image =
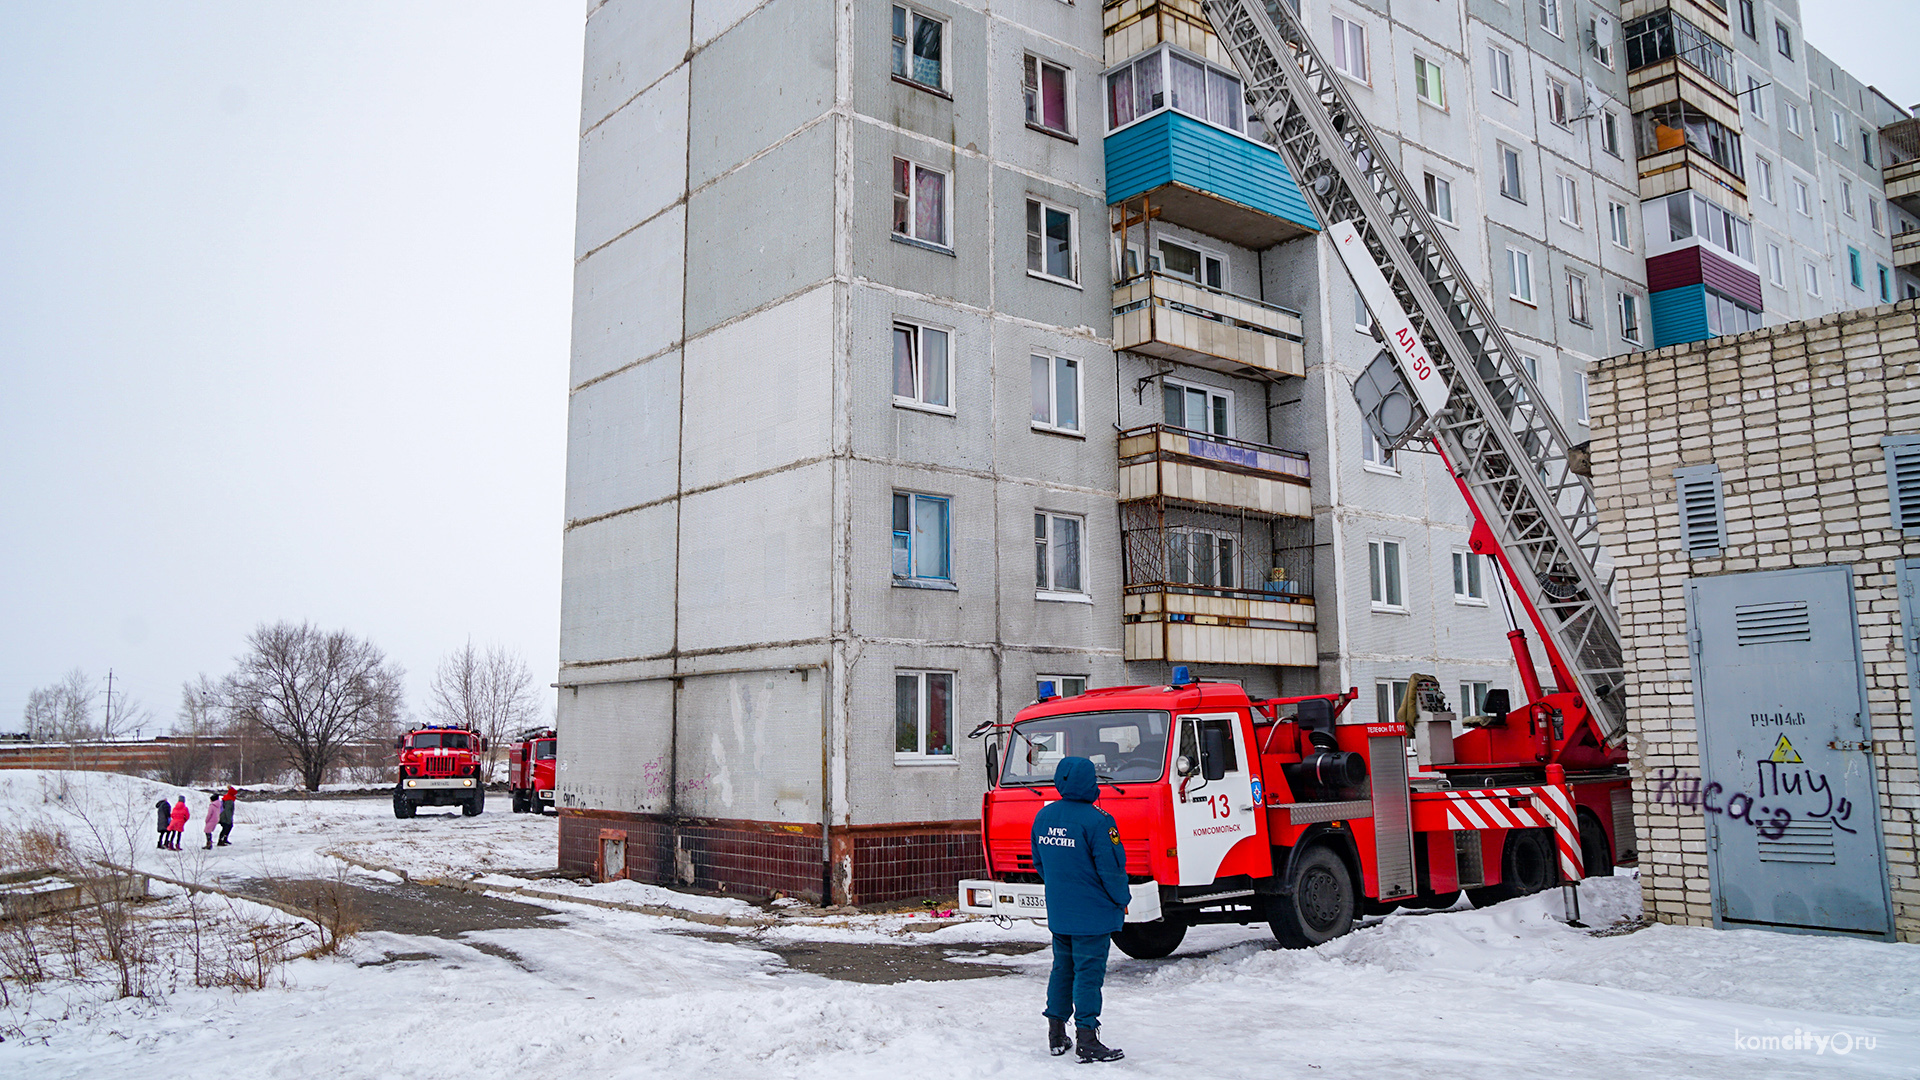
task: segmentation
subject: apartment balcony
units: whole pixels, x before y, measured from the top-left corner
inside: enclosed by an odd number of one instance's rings
[[[1881,142],[1886,163],[1882,169],[1887,199],[1913,215],[1920,216],[1920,118],[1911,118],[1890,124],[1880,129]],[[1900,255],[1896,247],[1896,259]]]
[[[1160,273],[1144,273],[1118,283],[1113,292],[1114,348],[1243,377],[1271,379],[1305,375],[1302,325],[1298,315],[1285,309]]]
[[[1920,274],[1920,229],[1897,234],[1892,239],[1892,250],[1893,262],[1897,267],[1910,273]]]
[[[1153,217],[1256,251],[1319,230],[1321,226],[1276,150],[1265,144],[1169,108],[1137,120],[1105,137],[1108,205],[1116,205],[1146,197]]]
[[[1319,660],[1312,602],[1288,598],[1281,594],[1226,590],[1200,590],[1174,583],[1127,588],[1124,610],[1124,658],[1129,661],[1163,661],[1175,664],[1314,666]]]
[[[1259,515],[1310,518],[1312,514],[1309,461],[1305,455],[1238,440],[1206,435],[1167,425],[1148,425],[1120,433],[1120,501],[1163,499],[1182,506],[1225,508]]]

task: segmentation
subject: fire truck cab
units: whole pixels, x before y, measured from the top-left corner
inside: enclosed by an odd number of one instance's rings
[[[486,740],[476,732],[464,728],[427,726],[400,735],[394,744],[398,753],[398,775],[393,795],[393,807],[396,818],[412,818],[419,806],[459,806],[464,816],[476,816],[484,811],[485,785],[481,772],[482,756],[486,749]]]
[[[512,811],[516,813],[544,813],[554,806],[555,767],[558,734],[551,726],[526,730],[516,735],[509,751],[509,787]]]
[[[1115,943],[1136,959],[1169,955],[1195,923],[1266,921],[1282,945],[1306,948],[1345,933],[1364,912],[1450,906],[1464,889],[1477,906],[1582,877],[1583,864],[1610,874],[1615,847],[1613,805],[1628,780],[1610,763],[1570,785],[1561,765],[1541,766],[1535,752],[1556,719],[1526,707],[1454,737],[1451,713],[1422,713],[1416,754],[1405,723],[1336,723],[1358,692],[1252,701],[1239,685],[1187,682],[1168,686],[1120,687],[1037,701],[1007,723],[983,725],[975,734],[988,738],[989,789],[983,798],[981,823],[989,878],[960,882],[961,909],[996,916],[1045,918],[1045,888],[1034,871],[1030,833],[1037,810],[1060,797],[1051,785],[1055,765],[1067,755],[1090,758],[1102,788],[1098,805],[1116,819],[1134,899]]]

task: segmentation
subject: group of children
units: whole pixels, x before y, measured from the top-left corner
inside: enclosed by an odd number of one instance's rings
[[[179,796],[176,802],[170,803],[163,797],[156,803],[159,849],[181,850],[181,839],[192,814],[184,796]],[[216,847],[215,830],[219,829],[218,846],[226,846],[233,826],[237,789],[230,785],[223,795],[212,795],[205,816],[206,849]]]

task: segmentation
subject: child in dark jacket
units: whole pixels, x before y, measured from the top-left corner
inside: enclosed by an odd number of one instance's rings
[[[157,820],[157,849],[164,849],[168,847],[171,815],[171,805],[166,799],[162,798],[156,802]]]

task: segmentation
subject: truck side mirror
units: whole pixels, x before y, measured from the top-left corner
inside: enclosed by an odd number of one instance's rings
[[[986,760],[985,765],[989,788],[996,787],[1000,770],[1000,748],[997,740],[990,740],[986,746]]]
[[[1202,746],[1201,761],[1203,776],[1209,782],[1221,780],[1225,774],[1227,761],[1231,754],[1229,743],[1231,735],[1224,725],[1207,725],[1202,732]]]
[[[405,743],[405,735],[400,735],[395,738],[394,746],[396,750],[404,749]]]

